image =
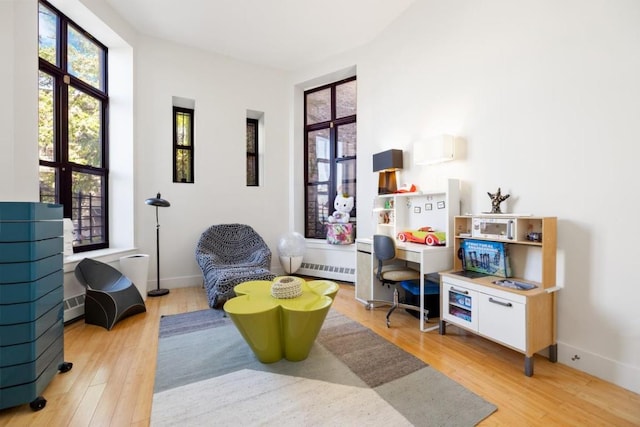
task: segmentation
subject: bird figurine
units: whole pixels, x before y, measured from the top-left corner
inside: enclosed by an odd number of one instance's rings
[[[505,200],[509,198],[511,196],[508,194],[503,196],[501,193],[501,189],[499,188],[498,188],[496,193],[491,194],[493,193],[487,192],[491,200],[492,206],[491,214],[492,213],[498,214],[502,213],[501,211],[500,204]]]

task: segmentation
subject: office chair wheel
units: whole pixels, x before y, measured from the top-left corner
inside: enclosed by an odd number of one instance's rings
[[[390,320],[388,319],[387,318],[386,323],[387,328],[390,328]]]

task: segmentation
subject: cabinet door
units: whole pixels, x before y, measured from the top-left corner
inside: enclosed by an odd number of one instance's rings
[[[526,308],[524,304],[482,293],[479,293],[479,309],[481,317],[479,323],[479,333],[492,339],[522,351],[526,351]]]
[[[477,292],[455,284],[447,282],[445,277],[442,283],[442,304],[441,315],[446,321],[472,330],[477,332],[478,324],[478,294]]]
[[[358,242],[357,244],[356,261],[356,274],[355,295],[357,300],[364,302],[373,298],[372,293],[372,281],[373,277],[372,268],[372,245]]]

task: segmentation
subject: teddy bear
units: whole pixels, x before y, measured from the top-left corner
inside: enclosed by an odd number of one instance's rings
[[[354,198],[345,194],[340,194],[336,196],[334,204],[335,211],[328,218],[328,223],[348,223],[350,218],[350,213],[354,206]]]

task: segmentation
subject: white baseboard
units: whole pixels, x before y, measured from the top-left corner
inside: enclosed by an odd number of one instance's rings
[[[566,365],[612,383],[636,393],[640,393],[640,368],[622,363],[558,341],[558,362]]]
[[[168,278],[164,279],[161,275],[160,288],[168,288],[166,289],[180,288],[198,286],[203,286],[203,275],[194,275],[192,276],[185,276]],[[148,290],[156,289],[156,282],[155,278],[148,281]]]

